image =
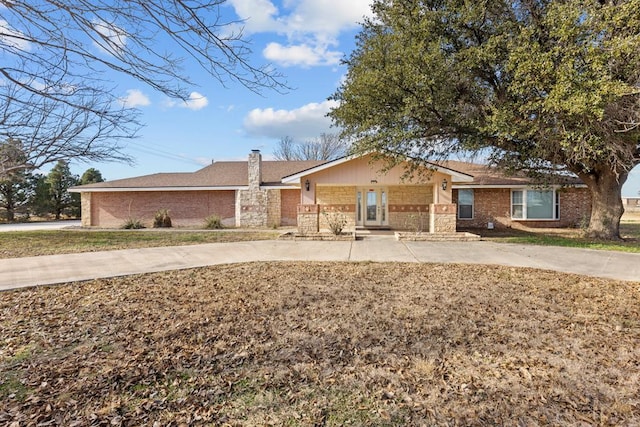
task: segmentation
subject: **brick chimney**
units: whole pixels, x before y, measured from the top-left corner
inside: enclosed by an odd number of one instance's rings
[[[248,182],[250,190],[258,190],[262,181],[262,175],[261,166],[262,158],[259,150],[255,149],[249,154],[248,163]]]

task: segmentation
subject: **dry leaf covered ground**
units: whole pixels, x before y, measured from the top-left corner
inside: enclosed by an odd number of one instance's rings
[[[0,425],[39,425],[291,425],[639,425],[640,420],[640,283],[619,282],[527,269],[454,265],[351,263],[264,263],[229,265],[0,293]]]

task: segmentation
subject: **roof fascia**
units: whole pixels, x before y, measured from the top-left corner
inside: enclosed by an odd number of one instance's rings
[[[301,178],[304,176],[322,171],[339,165],[355,159],[363,157],[372,153],[369,152],[362,155],[353,155],[340,158],[297,173],[283,178],[282,183],[301,184]],[[450,175],[459,182],[472,182],[474,178],[470,175],[440,166],[434,163],[428,162],[435,171]],[[410,159],[406,161],[411,161]]]
[[[473,189],[477,188],[486,189],[527,189],[531,188],[540,187],[540,186],[533,183],[528,184],[504,184],[496,185],[474,184],[453,184],[451,189]],[[556,184],[548,186],[551,188],[563,188],[567,187],[576,188],[587,188],[586,184]]]
[[[249,186],[192,186],[186,187],[108,187],[86,188],[79,187],[67,189],[69,192],[74,193],[108,192],[149,192],[170,191],[174,192],[179,191],[212,191],[235,190],[247,190]],[[290,185],[261,185],[259,189],[300,189],[300,186]]]

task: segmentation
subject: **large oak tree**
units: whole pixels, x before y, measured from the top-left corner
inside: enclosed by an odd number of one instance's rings
[[[597,1],[593,0],[495,0],[475,1],[453,0],[376,0],[373,5],[374,17],[365,21],[354,51],[345,61],[349,68],[345,81],[333,96],[341,104],[329,114],[344,131],[344,137],[354,138],[356,151],[376,151],[392,155],[410,155],[426,159],[442,158],[456,151],[483,150],[493,163],[514,170],[522,170],[548,177],[544,171],[569,171],[581,177],[593,196],[589,233],[600,238],[619,238],[619,220],[623,212],[621,189],[631,169],[640,162],[640,6],[640,0]]]
[[[225,20],[223,8],[227,0],[191,0],[187,1],[157,0],[0,0],[0,175],[19,169],[32,169],[61,160],[78,159],[100,161],[109,160],[130,161],[122,149],[127,140],[134,138],[140,127],[136,111],[125,107],[121,101],[123,90],[110,81],[111,72],[130,77],[170,97],[187,100],[194,84],[187,69],[199,68],[222,85],[237,84],[256,92],[268,89],[280,90],[286,87],[279,74],[269,65],[255,65],[250,59],[250,44],[243,36],[237,22]],[[11,141],[19,143],[22,155],[15,155]]]

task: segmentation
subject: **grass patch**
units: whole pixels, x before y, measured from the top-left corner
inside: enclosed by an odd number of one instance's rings
[[[473,230],[474,233],[481,235],[483,239],[498,242],[557,246],[620,251],[625,252],[640,253],[640,222],[621,222],[620,227],[620,233],[623,241],[609,241],[585,238],[581,236],[581,231],[577,229],[555,229],[533,230],[519,230],[515,229],[503,230]]]
[[[5,391],[25,387],[20,400],[15,392],[0,392],[0,423],[26,425],[33,421],[62,425],[238,425],[331,426],[354,425],[391,426],[422,425],[640,425],[640,346],[640,284],[520,268],[430,264],[376,263],[250,263],[150,274],[4,292],[0,301],[0,370]],[[15,358],[27,348],[38,348],[25,359]]]
[[[110,250],[197,244],[275,239],[280,233],[271,231],[157,231],[153,230],[143,231],[132,230],[128,231],[59,230],[43,230],[41,231],[17,231],[0,233],[0,258],[9,258],[87,252]]]

